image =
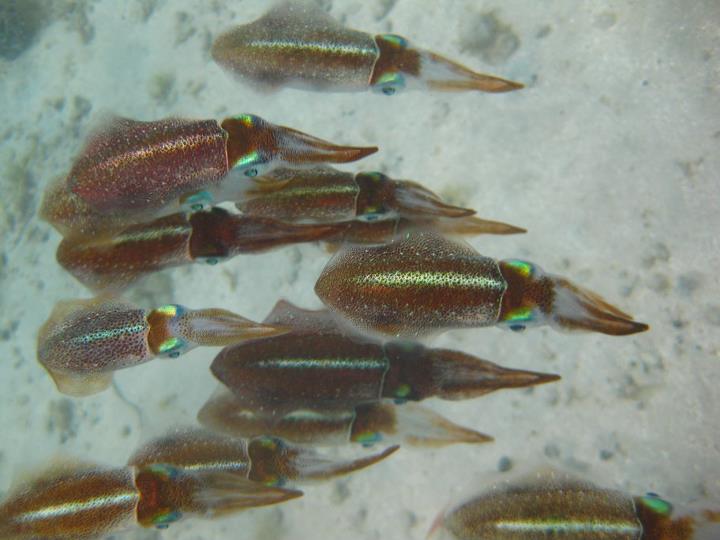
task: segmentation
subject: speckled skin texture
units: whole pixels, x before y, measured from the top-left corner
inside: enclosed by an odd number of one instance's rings
[[[165,463],[182,467],[189,467],[195,470],[213,470],[239,473],[246,475],[249,470],[249,459],[246,440],[233,439],[198,429],[193,430],[181,430],[149,441],[136,450],[128,461],[128,465],[145,466],[154,463]]]
[[[93,134],[72,167],[67,180],[71,190],[96,210],[137,210],[141,208],[161,208],[186,193],[198,190],[223,178],[228,170],[226,147],[227,135],[214,120],[190,120],[175,118],[146,122],[116,117]]]
[[[392,177],[416,179],[449,202],[478,210],[477,214],[528,228],[527,235],[469,238],[475,250],[497,259],[522,258],[589,288],[652,326],[650,331],[618,339],[595,333],[562,333],[545,326],[519,334],[494,328],[445,332],[427,345],[461,351],[513,367],[562,374],[562,382],[459,402],[432,401],[428,406],[454,421],[493,434],[495,443],[421,451],[404,447],[389,460],[360,474],[314,486],[300,501],[241,513],[222,521],[189,520],[159,535],[177,540],[223,540],[237,536],[279,540],[334,540],[341,530],[343,540],[424,539],[436,515],[467,488],[483,492],[503,464],[501,478],[542,462],[567,468],[603,486],[637,494],[653,491],[676,503],[720,500],[720,478],[712,473],[720,460],[720,391],[720,251],[717,245],[720,155],[718,75],[720,3],[715,0],[581,3],[576,1],[450,0],[444,2],[323,0],[320,5],[345,26],[373,33],[396,33],[421,46],[472,67],[526,83],[526,89],[501,95],[410,91],[389,97],[371,92],[319,93],[291,89],[258,93],[222,70],[208,55],[209,43],[227,29],[254,21],[268,11],[268,0],[81,1],[51,3],[62,11],[17,60],[3,63],[0,79],[0,164],[3,205],[0,211],[0,352],[0,492],[7,492],[18,473],[48,462],[59,453],[121,465],[143,441],[192,420],[218,384],[207,369],[218,349],[197,348],[176,361],[155,361],[115,373],[116,388],[82,399],[64,399],[35,358],[36,334],[59,299],[89,297],[89,291],[54,261],[60,235],[36,216],[42,193],[51,179],[68,173],[98,115],[107,111],[138,119],[177,117],[220,119],[244,111],[333,140],[380,146],[382,150],[344,171],[380,170]],[[217,265],[195,264],[160,272],[125,293],[146,310],[172,301],[195,307],[216,306],[261,319],[281,297],[312,310],[322,306],[312,289],[330,255],[321,246],[301,245]],[[147,540],[156,533],[141,531],[122,540]],[[86,42],[79,33],[87,27],[96,37]]]
[[[198,419],[201,424],[209,429],[237,437],[250,438],[265,435],[277,436],[298,444],[338,445],[347,444],[350,439],[352,427],[356,417],[354,409],[333,409],[325,411],[306,410],[296,410],[282,411],[276,408],[273,413],[264,413],[254,406],[244,403],[229,392],[222,392],[211,397],[198,413]]]
[[[147,223],[131,226],[109,236],[97,238],[71,237],[64,239],[58,247],[56,255],[57,262],[83,284],[92,290],[100,292],[119,292],[148,275],[159,270],[193,262],[189,250],[192,226],[184,214],[175,214]]]
[[[135,512],[140,496],[135,486],[132,468],[108,469],[86,467],[76,470],[69,470],[50,471],[35,481],[19,488],[0,504],[0,535],[7,540],[33,540],[39,538],[46,538],[54,540],[88,540],[100,537],[104,534],[121,531],[131,527],[136,523]]]
[[[360,327],[396,336],[418,336],[445,329],[493,325],[496,321],[506,284],[495,261],[480,255],[466,244],[446,239],[433,232],[412,232],[387,245],[364,248],[348,248],[336,254],[326,267],[316,283],[315,290],[324,303]]]
[[[224,348],[215,358],[211,366],[212,374],[245,403],[263,409],[278,407],[352,407],[364,403],[377,403],[383,398],[418,401],[435,396],[452,400],[479,396],[498,389],[527,386],[555,380],[555,376],[508,369],[458,351],[429,348],[417,343],[400,341],[383,343],[361,335],[351,334],[334,325],[331,313],[325,310],[311,312],[279,302],[269,318],[293,329],[289,333],[262,340],[251,341]],[[295,314],[302,318],[297,327],[291,325]]]
[[[282,485],[289,481],[317,480],[345,474],[370,465],[384,458],[398,448],[389,448],[375,455],[348,460],[326,457],[311,448],[290,445],[282,440],[270,437],[261,437],[248,440],[225,436],[200,429],[188,429],[178,431],[150,441],[137,450],[129,460],[129,465],[142,466],[158,462],[205,472],[233,473],[258,483],[256,489],[260,492],[264,486]],[[298,494],[292,490],[287,494]]]
[[[379,52],[372,35],[345,28],[312,5],[294,5],[290,3],[283,3],[254,22],[236,27],[219,36],[213,45],[212,56],[225,69],[258,85],[273,87],[284,85],[321,89],[362,90],[367,88]]]
[[[309,169],[278,169],[265,181],[261,181],[255,186],[250,187],[243,198],[236,203],[237,208],[245,213],[258,216],[270,217],[286,221],[299,221],[322,222],[353,219],[356,214],[356,202],[359,192],[359,188],[354,179],[354,174],[325,167]]]
[[[527,484],[514,484],[498,487],[494,491],[475,497],[452,510],[443,518],[443,526],[453,540],[535,540],[557,538],[572,540],[639,540],[642,536],[642,527],[636,515],[633,498],[620,492],[599,488],[589,483],[569,478],[557,477],[553,475]]]
[[[247,189],[235,207],[247,214],[270,217],[286,221],[312,222],[321,223],[357,219],[365,219],[369,221],[395,219],[401,216],[419,221],[446,218],[460,218],[474,215],[475,211],[446,204],[433,192],[412,181],[393,180],[384,174],[376,172],[351,173],[327,167],[318,167],[310,169],[280,169],[275,171],[266,179],[261,180]]]
[[[488,443],[492,438],[474,430],[456,424],[427,408],[414,404],[395,405],[389,402],[361,404],[355,407],[307,407],[295,408],[290,404],[285,408],[277,406],[270,410],[244,401],[226,390],[215,392],[198,413],[198,421],[208,429],[237,437],[250,438],[269,434],[296,443],[322,446],[331,445],[346,445],[350,442],[365,444],[383,442],[435,447],[461,443]]]
[[[199,212],[189,215],[179,213],[124,228],[119,231],[96,237],[71,236],[62,240],[56,252],[57,262],[83,284],[94,291],[117,293],[158,271],[192,263],[197,260],[211,260],[215,263],[241,254],[260,253],[287,245],[326,239],[332,240],[346,232],[347,223],[321,225],[288,223],[268,218],[230,214],[224,209],[215,207],[206,212]],[[217,270],[204,268],[211,273]]]
[[[39,212],[40,217],[51,225],[64,237],[74,236],[79,237],[96,237],[112,231],[118,231],[132,223],[145,219],[149,219],[146,211],[128,213],[124,212],[104,212],[96,210],[80,197],[71,191],[67,185],[65,177],[58,177],[45,191]]]
[[[61,302],[54,309],[45,325],[40,329],[38,341],[38,360],[48,369],[82,374],[86,373],[107,372],[132,366],[150,360],[153,356],[148,347],[147,337],[150,327],[146,319],[146,311],[118,300],[82,300]]]
[[[466,90],[480,90],[490,92],[506,92],[522,88],[521,84],[474,72],[457,63],[430,52],[409,47],[406,39],[392,34],[374,35],[353,30],[342,25],[313,3],[285,2],[272,8],[262,17],[251,23],[238,26],[222,34],[213,44],[212,55],[215,61],[227,70],[258,87],[272,88],[286,86],[308,89],[337,91],[362,90],[375,87],[389,96],[409,86],[451,91]]]
[[[244,401],[266,407],[283,406],[292,404],[310,406],[350,406],[367,401],[377,401],[383,393],[383,381],[389,365],[381,346],[376,343],[359,343],[344,339],[341,335],[325,335],[319,336],[286,334],[272,339],[257,341],[224,349],[214,360],[211,369],[214,375]]]

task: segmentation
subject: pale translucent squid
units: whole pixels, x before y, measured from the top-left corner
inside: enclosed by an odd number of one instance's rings
[[[264,408],[244,402],[222,387],[208,401],[198,413],[198,419],[203,426],[213,431],[237,437],[250,438],[269,434],[298,444],[321,445],[343,445],[353,442],[368,446],[378,443],[436,447],[462,443],[476,444],[491,442],[493,437],[454,423],[429,409],[413,403],[398,405],[391,403],[373,403],[347,407],[318,407],[310,405],[306,407],[272,405]]]
[[[165,305],[152,310],[146,310],[120,299],[108,297],[99,297],[94,299],[61,301],[55,307],[49,318],[39,331],[37,346],[38,361],[45,367],[60,391],[68,395],[83,396],[100,392],[111,384],[114,371],[144,363],[158,356],[174,358],[198,346],[222,346],[257,337],[269,336],[285,332],[285,328],[257,323],[223,309],[208,309],[192,310],[176,304]]]

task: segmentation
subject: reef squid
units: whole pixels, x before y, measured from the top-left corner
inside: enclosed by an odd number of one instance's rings
[[[255,22],[235,27],[219,36],[213,44],[211,52],[213,59],[226,70],[259,87],[279,88],[284,86],[321,91],[360,91],[368,89],[387,95],[414,88],[447,91],[461,91],[506,92],[523,88],[522,84],[490,75],[475,72],[435,53],[412,46],[406,38],[393,34],[373,35],[344,27],[317,6],[307,3],[284,2],[273,8]]]

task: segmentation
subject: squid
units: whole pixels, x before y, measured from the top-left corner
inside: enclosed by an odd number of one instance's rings
[[[133,454],[127,464],[137,467],[147,466],[153,463],[165,463],[187,470],[207,472],[226,472],[242,476],[250,482],[270,487],[285,486],[289,483],[295,484],[322,481],[351,473],[378,463],[398,450],[399,446],[391,446],[377,454],[345,461],[323,456],[310,448],[294,446],[276,437],[262,436],[249,439],[234,438],[197,428],[180,430],[160,437],[147,443]]]
[[[309,405],[305,407],[281,406],[260,407],[243,401],[221,386],[198,413],[198,421],[209,430],[236,437],[251,438],[265,435],[277,437],[299,444],[322,445],[330,446],[358,443],[364,446],[371,446],[377,443],[400,444],[428,447],[437,447],[461,443],[477,444],[491,442],[492,437],[454,423],[428,409],[412,403],[399,406],[393,403],[376,403],[340,408],[325,408]]]
[[[202,262],[212,265],[240,254],[256,254],[286,245],[308,242],[323,241],[335,246],[347,242],[370,244],[387,242],[401,232],[419,227],[428,227],[457,234],[506,233],[509,226],[471,216],[463,218],[423,222],[402,218],[369,222],[360,220],[343,221],[334,223],[289,223],[261,216],[232,214],[219,206],[209,210],[190,214],[179,213],[159,218],[149,222],[128,226],[117,232],[92,236],[72,236],[64,238],[59,245],[56,254],[58,263],[84,285],[95,292],[118,293],[154,272],[197,262]]]
[[[355,173],[337,170],[327,165],[312,168],[298,169],[280,168],[266,176],[247,183],[247,188],[236,202],[236,207],[245,214],[277,219],[289,222],[303,222],[322,223],[355,220],[373,221],[401,217],[412,219],[452,219],[465,218],[476,214],[475,210],[452,205],[443,201],[438,195],[416,182],[408,180],[395,180],[380,172],[361,172]]]
[[[327,264],[315,285],[315,292],[329,308],[363,330],[399,337],[416,337],[456,328],[485,327],[493,324],[519,332],[530,326],[548,324],[563,330],[584,330],[619,336],[646,331],[649,327],[605,301],[598,295],[574,284],[565,278],[545,273],[539,266],[523,260],[499,261],[483,256],[462,241],[449,239],[434,231],[413,231],[386,245],[365,247],[349,246],[338,252]]]
[[[189,214],[179,213],[159,218],[150,222],[129,226],[116,233],[94,237],[74,236],[61,240],[56,253],[57,262],[81,283],[95,292],[118,293],[154,272],[197,262],[213,265],[240,254],[253,254],[300,242],[309,242],[335,237],[346,230],[347,225],[299,224],[285,223],[272,219],[232,214],[218,206],[207,211]]]
[[[391,399],[398,403],[422,400],[431,397],[453,400],[474,398],[504,388],[521,388],[559,380],[556,375],[509,369],[458,351],[428,348],[418,343],[404,341],[382,342],[362,335],[349,333],[336,325],[329,310],[311,311],[301,309],[285,301],[279,301],[263,324],[288,328],[288,333],[263,339],[247,341],[224,348],[212,362],[211,370],[215,377],[245,403],[264,408],[311,405],[317,407],[344,408]]]
[[[94,299],[61,301],[54,308],[49,318],[40,329],[37,344],[37,360],[49,373],[61,393],[74,396],[86,396],[103,391],[111,384],[114,371],[147,362],[156,357],[175,358],[198,346],[223,346],[255,337],[270,336],[285,332],[285,328],[256,323],[226,310],[213,308],[194,310],[175,304],[165,305],[152,310],[145,310],[118,298],[100,297]]]
[[[40,473],[36,479],[14,489],[0,505],[0,537],[7,540],[89,540],[104,537],[109,534],[139,527],[164,529],[184,517],[218,518],[249,508],[280,503],[301,496],[301,491],[266,485],[248,480],[244,476],[206,468],[199,470],[178,467],[165,463],[150,463],[146,465],[114,468],[108,468],[90,464],[76,464],[50,468]]]
[[[500,484],[442,513],[436,520],[428,537],[437,540],[532,540],[542,538],[563,538],[569,540],[601,539],[606,540],[710,540],[719,536],[720,529],[718,512],[692,509],[678,515],[672,504],[653,493],[636,497],[621,491],[603,488],[558,471],[547,470],[517,481]]]
[[[177,204],[184,210],[200,210],[215,199],[232,200],[245,179],[261,176],[280,166],[308,166],[326,163],[344,163],[357,160],[377,151],[377,147],[340,146],[287,127],[275,125],[255,115],[243,114],[221,121],[172,118],[146,122],[113,116],[91,134],[65,180],[66,188],[86,205],[89,213],[118,213],[133,216],[146,216],[152,211],[158,215],[174,212]],[[67,227],[67,202],[54,209],[52,200],[47,200],[48,207],[42,214],[60,222],[59,227]]]
[[[344,27],[315,5],[285,2],[273,8],[258,20],[248,24],[238,26],[220,35],[212,44],[211,55],[221,67],[257,87],[274,89],[284,86],[316,91],[362,91],[368,89],[389,96],[406,89],[422,89],[444,91],[461,91],[506,92],[523,88],[522,84],[497,77],[475,72],[438,54],[413,47],[406,38],[392,34],[372,35]]]
[[[234,439],[195,428],[180,430],[149,441],[133,454],[125,467],[110,468],[88,463],[59,463],[37,474],[35,478],[15,488],[0,505],[0,537],[9,540],[89,540],[137,527],[164,529],[186,517],[220,518],[246,509],[281,503],[302,496],[304,492],[283,486],[287,483],[322,481],[351,473],[378,463],[399,449],[395,445],[378,453],[350,460],[345,460],[326,457],[311,449],[296,447],[276,438],[263,436],[249,440]]]

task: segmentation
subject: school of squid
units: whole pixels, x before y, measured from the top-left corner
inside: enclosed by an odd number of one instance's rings
[[[493,392],[559,382],[560,375],[505,367],[464,352],[430,346],[428,339],[448,330],[496,326],[517,332],[546,324],[558,330],[625,336],[647,331],[649,327],[578,283],[521,259],[498,260],[481,254],[464,240],[480,234],[511,235],[526,232],[522,227],[478,216],[474,209],[453,205],[416,181],[396,179],[375,170],[350,172],[331,166],[356,162],[380,149],[329,140],[243,112],[226,119],[165,118],[143,121],[116,116],[99,120],[74,159],[68,173],[47,186],[40,214],[61,236],[56,261],[95,296],[58,302],[37,334],[37,358],[61,394],[80,398],[108,390],[115,372],[159,358],[174,359],[197,347],[220,347],[209,368],[219,387],[197,413],[198,425],[160,435],[139,447],[123,466],[59,463],[14,488],[0,504],[0,539],[87,540],[137,527],[166,528],[180,519],[218,518],[256,507],[285,503],[303,495],[301,487],[374,467],[391,467],[390,456],[401,447],[438,448],[448,445],[491,443],[493,436],[456,423],[418,402],[428,399],[471,400]],[[523,89],[520,83],[477,72],[393,34],[374,35],[346,28],[318,7],[282,2],[256,21],[225,30],[212,44],[211,59],[240,81],[261,89],[291,88],[320,92],[369,90],[401,101],[403,91],[500,93]],[[551,470],[494,487],[440,513],[429,536],[461,540],[543,538],[680,540],[715,537],[720,513],[693,507],[680,511],[654,493],[635,497]],[[332,254],[314,287],[325,308],[311,311],[280,298],[268,314],[242,314],[212,306],[156,305],[146,309],[121,296],[151,274],[195,263],[213,266],[233,258],[308,242],[323,243]],[[340,447],[354,454],[343,459],[316,447]]]

